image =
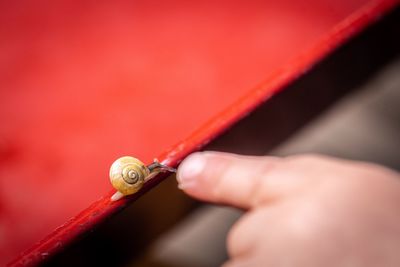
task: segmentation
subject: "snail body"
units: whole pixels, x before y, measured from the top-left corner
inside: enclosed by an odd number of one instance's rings
[[[124,196],[133,194],[140,190],[146,181],[150,179],[160,172],[168,171],[169,172],[176,172],[176,169],[169,167],[165,165],[161,164],[156,160],[151,164],[147,166],[142,162],[136,158],[129,156],[125,156],[118,159],[111,165],[110,172],[110,181],[113,186],[117,191],[112,197],[113,201],[120,199]]]

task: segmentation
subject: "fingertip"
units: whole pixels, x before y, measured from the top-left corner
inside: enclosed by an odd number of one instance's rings
[[[183,190],[187,190],[187,189],[195,187],[198,181],[198,179],[204,170],[206,163],[206,159],[204,153],[200,152],[195,152],[187,157],[180,165],[177,171],[177,175],[178,187]]]
[[[263,176],[266,168],[265,166],[272,165],[273,161],[263,157],[240,156],[240,155],[218,152],[197,152],[190,155],[182,162],[177,171],[178,188],[179,188],[189,195],[200,200],[217,203],[222,203],[248,209],[254,201],[258,196],[254,193],[258,187]]]

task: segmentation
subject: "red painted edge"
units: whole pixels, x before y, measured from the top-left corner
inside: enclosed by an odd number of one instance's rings
[[[173,146],[157,158],[163,163],[175,167],[191,152],[199,150],[230,127],[297,78],[305,73],[314,65],[350,38],[377,20],[390,10],[399,5],[399,0],[377,0],[368,3],[345,19],[330,31],[325,37],[321,39],[310,49],[306,51],[293,61],[271,74],[265,81],[232,104],[225,110],[211,119],[191,135],[181,142]],[[110,191],[107,195],[98,200],[80,213],[56,229],[46,237],[8,264],[8,266],[35,266],[64,247],[72,241],[112,214],[120,210],[128,204],[136,199],[163,180],[167,175],[161,174],[145,184],[144,188],[134,195],[112,203],[110,198],[114,191]]]

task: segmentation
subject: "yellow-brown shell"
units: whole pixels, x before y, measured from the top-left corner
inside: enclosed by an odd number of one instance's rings
[[[149,176],[150,172],[146,165],[139,160],[133,157],[128,156],[124,156],[116,160],[112,165],[110,169],[110,180],[114,188],[120,192],[124,195],[129,195],[134,193],[138,191],[144,184],[145,178]]]

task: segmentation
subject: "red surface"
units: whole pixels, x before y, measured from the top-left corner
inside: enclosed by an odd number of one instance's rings
[[[0,266],[24,251],[12,264],[35,264],[137,196],[114,203],[109,202],[111,188],[107,176],[109,167],[113,160],[122,155],[133,155],[147,162],[156,157],[168,164],[175,165],[191,151],[198,149],[296,77],[344,41],[399,2],[394,0],[346,0],[313,0],[307,1],[282,0],[278,1],[233,1],[193,3],[189,1],[158,2],[154,1],[116,1],[83,3],[79,1],[9,1],[0,3],[0,119],[2,123],[0,127]],[[162,176],[148,184],[142,193],[156,184]]]

